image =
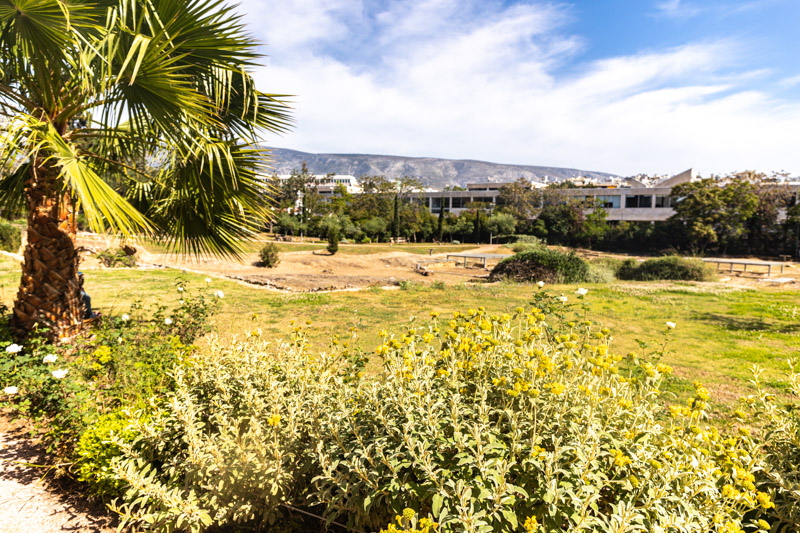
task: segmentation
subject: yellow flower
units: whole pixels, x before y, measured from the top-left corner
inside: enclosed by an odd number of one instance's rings
[[[267,420],[268,425],[274,427],[279,425],[281,421],[282,416],[275,414],[271,415]]]
[[[768,494],[760,491],[756,493],[756,498],[760,506],[764,509],[769,509],[775,507],[774,503],[771,500]]]
[[[531,533],[538,530],[539,526],[538,519],[534,516],[529,516],[524,523],[524,527],[527,533]]]

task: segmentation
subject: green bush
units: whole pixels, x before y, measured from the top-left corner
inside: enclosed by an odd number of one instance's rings
[[[585,281],[591,283],[612,283],[616,279],[614,270],[605,265],[592,262],[588,263],[588,272]]]
[[[11,224],[4,221],[0,221],[0,250],[2,250],[17,253],[21,245],[21,233],[19,228]]]
[[[75,448],[76,464],[74,469],[78,480],[87,483],[94,494],[102,497],[118,495],[124,486],[124,482],[114,474],[110,467],[113,459],[120,456],[122,452],[117,442],[121,441],[127,443],[132,442],[136,436],[135,431],[130,428],[129,418],[122,412],[113,412],[102,416],[89,427],[80,437]]]
[[[761,378],[762,369],[755,366],[753,383],[756,387],[756,393],[745,399],[745,409],[734,411],[739,423],[749,422],[758,427],[762,435],[761,468],[757,469],[755,483],[761,493],[769,495],[768,503],[760,505],[773,531],[786,533],[800,531],[800,492],[797,487],[800,482],[800,375],[796,371],[796,361],[790,360],[790,370],[787,390],[782,394],[786,399],[779,402],[775,396],[764,388]],[[751,410],[751,417],[745,412]]]
[[[318,440],[320,411],[343,385],[340,354],[316,356],[306,353],[304,335],[297,333],[290,344],[281,346],[280,355],[275,354],[273,345],[254,335],[226,346],[214,343],[207,353],[175,371],[176,390],[147,424],[137,420],[133,428],[141,436],[132,444],[121,443],[126,457],[112,464],[115,475],[130,486],[117,510],[124,518],[121,525],[158,531],[186,530],[197,531],[212,525],[228,528],[235,524],[253,524],[259,530],[276,522],[280,504],[305,501],[315,470],[313,441]]]
[[[660,257],[639,262],[634,259],[628,259],[622,263],[617,273],[617,278],[625,280],[649,281],[662,280],[703,281],[713,279],[714,275],[704,262],[698,259],[687,259],[676,256]]]
[[[309,353],[304,332],[298,328],[289,342],[276,348],[253,334],[224,346],[213,344],[207,353],[174,370],[176,385],[147,423],[135,422],[132,429],[141,436],[132,443],[118,442],[124,457],[112,460],[111,469],[129,488],[118,508],[128,526],[155,530],[231,529],[236,525],[263,529],[278,519],[282,505],[310,507],[328,520],[344,521],[353,530],[374,531],[401,516],[400,525],[438,522],[442,532],[541,531],[710,531],[723,532],[756,531],[757,503],[769,497],[750,485],[757,466],[755,441],[745,434],[727,435],[703,424],[709,394],[699,382],[688,405],[666,405],[659,388],[672,368],[632,356],[626,361],[611,348],[611,332],[586,321],[584,306],[570,306],[545,291],[536,291],[531,307],[500,316],[487,314],[482,308],[455,313],[453,318],[410,324],[397,336],[386,336],[375,352],[384,359],[384,372],[376,378],[365,377],[346,364],[348,347],[342,342],[329,353]]]
[[[75,461],[76,474],[90,485],[91,491],[107,496],[120,485],[107,477],[108,471],[101,470],[116,452],[102,449],[98,442],[106,438],[105,430],[120,429],[119,412],[124,408],[148,410],[152,407],[151,400],[173,387],[172,369],[196,350],[192,344],[197,337],[208,331],[208,320],[218,307],[220,294],[210,299],[202,292],[196,293],[181,280],[176,281],[176,305],[145,308],[135,303],[128,312],[115,317],[105,317],[87,334],[64,344],[47,344],[41,335],[32,335],[21,345],[14,345],[7,330],[0,328],[0,382],[15,388],[13,395],[0,395],[0,408],[9,408],[43,426],[45,447],[63,462]],[[8,323],[4,316],[0,326]]]
[[[509,279],[515,281],[523,282],[574,283],[586,281],[589,274],[589,268],[585,261],[572,252],[566,253],[546,248],[539,248],[531,250],[524,251],[502,261],[493,269],[490,275],[491,280]]]
[[[96,255],[96,258],[105,266],[110,268],[119,267],[133,267],[137,266],[137,263],[134,249],[127,247],[119,247],[117,248],[110,248],[103,250]]]
[[[269,268],[276,268],[280,262],[280,256],[278,246],[273,243],[266,243],[259,252],[260,265]]]
[[[539,243],[533,242],[518,242],[513,244],[511,248],[516,253],[520,253],[533,250],[541,249],[546,247],[540,242]]]
[[[327,235],[327,241],[328,243],[326,249],[331,255],[335,255],[338,251],[339,243],[339,232],[338,228],[334,227],[328,230]]]

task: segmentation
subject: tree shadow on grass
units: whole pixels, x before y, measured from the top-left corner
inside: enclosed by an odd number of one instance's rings
[[[800,332],[800,323],[790,324],[766,321],[761,318],[743,317],[738,317],[714,313],[694,313],[692,319],[715,325],[729,331],[753,331],[789,334],[788,333]]]

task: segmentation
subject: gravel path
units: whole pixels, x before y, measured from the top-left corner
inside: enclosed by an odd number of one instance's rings
[[[10,422],[8,418],[0,414],[0,533],[113,532],[115,528],[110,527],[111,519],[103,513],[103,508],[92,503],[83,495],[70,491],[68,485],[41,479],[47,469],[22,465],[18,463],[48,464],[50,460],[39,446],[29,438],[21,424]]]

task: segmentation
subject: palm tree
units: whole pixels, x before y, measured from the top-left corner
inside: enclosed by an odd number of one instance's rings
[[[80,211],[94,231],[110,231],[126,236],[145,235],[165,241],[174,251],[235,256],[242,250],[236,243],[249,236],[271,214],[265,203],[266,185],[258,176],[266,173],[267,155],[254,144],[263,132],[285,132],[290,122],[287,104],[278,96],[259,92],[247,71],[258,58],[257,44],[244,30],[240,17],[219,0],[0,0],[0,164],[5,174],[0,180],[0,212],[27,209],[28,240],[12,321],[19,332],[29,331],[37,324],[48,325],[52,336],[68,336],[82,327],[75,217]]]

